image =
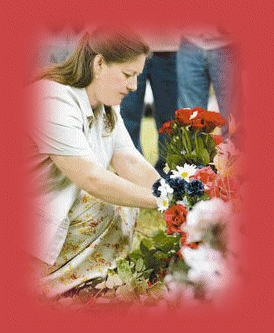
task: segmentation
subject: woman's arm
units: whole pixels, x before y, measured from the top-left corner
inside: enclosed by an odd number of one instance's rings
[[[132,150],[119,150],[115,151],[112,158],[111,163],[115,171],[121,177],[128,180],[133,183],[140,186],[150,189],[155,181],[161,177],[158,172],[154,169],[152,165],[148,163],[145,159],[139,152],[136,148],[136,150],[130,149]]]
[[[74,183],[82,189],[99,199],[117,205],[144,208],[157,208],[156,198],[151,194],[151,188],[138,185],[128,180],[124,179],[105,169],[92,161],[92,159],[87,156],[74,156],[50,155],[51,159],[60,170]],[[125,160],[124,163],[128,163]]]

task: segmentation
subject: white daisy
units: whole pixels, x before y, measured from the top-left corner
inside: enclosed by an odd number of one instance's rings
[[[197,172],[198,168],[194,165],[190,165],[185,163],[183,167],[179,166],[176,166],[177,172],[176,170],[172,170],[172,173],[171,178],[175,178],[179,177],[183,178],[187,181],[189,181],[190,177],[194,175]]]
[[[163,197],[173,193],[173,190],[166,181],[162,178],[160,181],[160,185],[158,189],[161,193],[161,197],[162,195]]]
[[[158,210],[161,212],[163,212],[169,208],[169,201],[168,196],[162,196],[158,198],[157,197]]]

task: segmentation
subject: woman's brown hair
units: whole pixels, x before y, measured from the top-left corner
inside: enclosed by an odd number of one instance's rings
[[[104,26],[96,29],[92,34],[86,33],[73,53],[68,59],[61,63],[52,66],[37,77],[36,80],[45,79],[52,80],[56,82],[78,88],[85,88],[92,82],[93,78],[92,66],[94,58],[97,54],[101,54],[106,62],[107,63],[122,63],[134,60],[139,56],[143,54],[147,55],[149,52],[149,46],[142,40],[140,36],[128,28],[123,29],[119,29],[109,26]],[[115,113],[111,107],[105,106],[107,121],[110,130],[113,130],[115,123]]]

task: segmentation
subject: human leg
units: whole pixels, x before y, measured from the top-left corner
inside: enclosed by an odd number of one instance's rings
[[[123,100],[120,107],[120,111],[126,127],[129,133],[136,148],[142,153],[142,149],[141,145],[140,138],[141,123],[143,115],[144,101],[145,92],[146,88],[148,59],[147,61],[142,74],[138,78],[138,86],[137,90],[128,94]]]
[[[242,97],[241,68],[240,63],[238,46],[235,44],[227,45],[227,46],[208,51],[209,71],[214,88],[220,112],[227,121],[229,120],[230,113],[235,119],[239,121],[241,117]],[[225,138],[228,134],[228,124],[221,129]]]
[[[177,84],[176,61],[176,52],[155,52],[152,57],[149,69],[149,77],[154,99],[155,109],[155,119],[156,125],[158,132],[165,122],[169,121],[174,118],[174,113],[177,107]],[[160,134],[159,135],[158,145],[159,147],[159,158],[155,166],[156,170],[161,174],[165,165],[165,162],[162,157],[163,153],[163,146],[165,142],[165,136]]]
[[[40,282],[41,288],[47,296],[52,297],[59,295],[71,289],[83,284],[89,280],[100,277],[104,278],[109,268],[114,268],[117,259],[126,256],[130,249],[132,241],[136,220],[138,216],[138,209],[114,206],[101,201],[82,191],[81,195],[75,203],[69,215],[71,221],[66,240],[56,262],[52,268],[51,273],[44,277]]]
[[[210,79],[208,69],[207,57],[206,52],[202,49],[184,39],[180,45],[179,50],[177,54],[177,64],[178,86],[178,108],[186,108],[201,107],[206,109],[207,107],[209,97]]]

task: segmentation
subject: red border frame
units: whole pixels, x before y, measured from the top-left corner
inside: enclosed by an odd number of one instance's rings
[[[135,3],[127,1],[62,1],[43,1],[24,0],[20,2],[6,1],[4,5],[4,100],[3,125],[4,153],[4,210],[4,242],[3,290],[4,322],[7,330],[24,330],[28,328],[48,330],[74,329],[101,330],[126,330],[136,328],[140,331],[158,329],[181,330],[198,328],[203,331],[207,328],[214,330],[228,329],[232,331],[241,331],[245,328],[257,331],[270,329],[273,325],[271,302],[271,294],[274,285],[271,280],[272,244],[272,170],[266,166],[272,151],[272,106],[273,96],[271,91],[273,67],[271,40],[273,29],[271,15],[273,9],[272,0],[262,2],[250,1],[192,1],[185,2],[177,0],[169,1],[139,1]],[[249,131],[249,173],[252,183],[248,213],[248,249],[251,272],[250,281],[236,303],[231,307],[219,311],[183,312],[180,317],[174,318],[170,315],[144,318],[126,317],[117,313],[113,316],[105,314],[100,318],[89,315],[64,314],[45,309],[36,304],[25,295],[23,278],[24,262],[20,255],[19,246],[26,235],[24,225],[27,221],[27,206],[23,196],[24,178],[20,164],[25,152],[21,137],[22,131],[31,118],[22,101],[22,89],[25,72],[25,56],[32,49],[28,39],[42,24],[57,30],[68,23],[78,26],[91,22],[94,18],[97,22],[133,23],[153,27],[158,26],[175,27],[187,21],[205,19],[214,22],[220,22],[231,30],[240,40],[243,46],[244,66],[248,73],[246,83],[246,108],[248,116],[247,123]]]

